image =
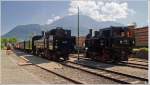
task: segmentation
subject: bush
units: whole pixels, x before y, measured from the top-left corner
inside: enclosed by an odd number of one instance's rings
[[[141,48],[137,49],[133,49],[133,51],[135,54],[134,58],[135,57],[141,58],[148,59],[148,48]]]
[[[1,48],[1,50],[3,50],[7,48],[3,45],[0,46]]]
[[[12,44],[17,42],[17,39],[15,38],[0,38],[1,46],[0,44],[1,49],[6,49],[6,47],[5,47],[7,43],[11,43]]]
[[[139,52],[140,51],[149,53],[148,52],[148,48],[140,48]]]

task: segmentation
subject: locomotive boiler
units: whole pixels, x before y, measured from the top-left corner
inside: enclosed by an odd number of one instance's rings
[[[117,63],[123,61],[128,61],[128,58],[131,53],[132,53],[132,49],[135,44],[134,34],[132,30],[133,29],[131,29],[127,27],[114,27],[112,26],[108,28],[100,29],[99,31],[95,31],[94,36],[92,36],[92,29],[90,29],[90,31],[88,35],[86,36],[85,45],[86,53],[86,57],[96,60],[104,62],[110,62]]]

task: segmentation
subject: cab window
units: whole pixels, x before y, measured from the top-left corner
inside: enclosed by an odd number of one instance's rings
[[[105,30],[102,32],[102,36],[105,37],[110,37],[111,32],[109,31],[111,30]]]

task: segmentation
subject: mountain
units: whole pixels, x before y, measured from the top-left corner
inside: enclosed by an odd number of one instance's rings
[[[30,24],[26,25],[21,25],[17,26],[10,31],[1,37],[7,38],[14,37],[18,39],[19,40],[26,40],[30,39],[30,37],[34,34],[40,34],[42,30],[41,27],[41,25],[35,24]]]
[[[98,22],[87,16],[81,15],[79,17],[80,22],[79,20],[80,35],[86,35],[88,33],[88,29],[92,29],[91,28],[95,30],[96,30],[112,26],[122,26],[124,25],[116,22],[111,21],[99,22]],[[63,18],[56,21],[49,25],[46,25],[45,28],[49,29],[53,27],[60,26],[58,27],[62,27],[66,29],[70,29],[72,30],[72,34],[75,35],[77,35],[78,19],[77,14],[76,16],[74,15],[72,16],[67,16]]]
[[[53,22],[53,23],[45,25],[32,24],[26,25],[21,25],[17,26],[10,31],[1,37],[15,37],[19,39],[20,40],[28,40],[29,38],[32,34],[32,33],[37,34],[41,34],[41,31],[44,30],[50,30],[57,27],[63,27],[65,29],[70,29],[72,31],[72,35],[77,35],[77,30],[78,24],[77,26],[78,21],[77,23],[78,19],[77,21],[78,18],[77,15],[72,15],[74,16],[66,16],[58,20]],[[92,29],[91,28],[95,30],[96,30],[112,26],[123,26],[123,24],[118,23],[111,21],[102,22],[98,22],[94,20],[87,16],[80,15],[79,17],[80,21],[79,22],[80,34],[81,36],[85,36],[88,32],[88,29]]]

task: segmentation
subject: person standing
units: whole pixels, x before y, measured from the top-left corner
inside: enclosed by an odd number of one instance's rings
[[[6,55],[9,55],[11,51],[11,44],[9,43],[7,43],[7,44],[6,48],[7,47],[6,51]]]

